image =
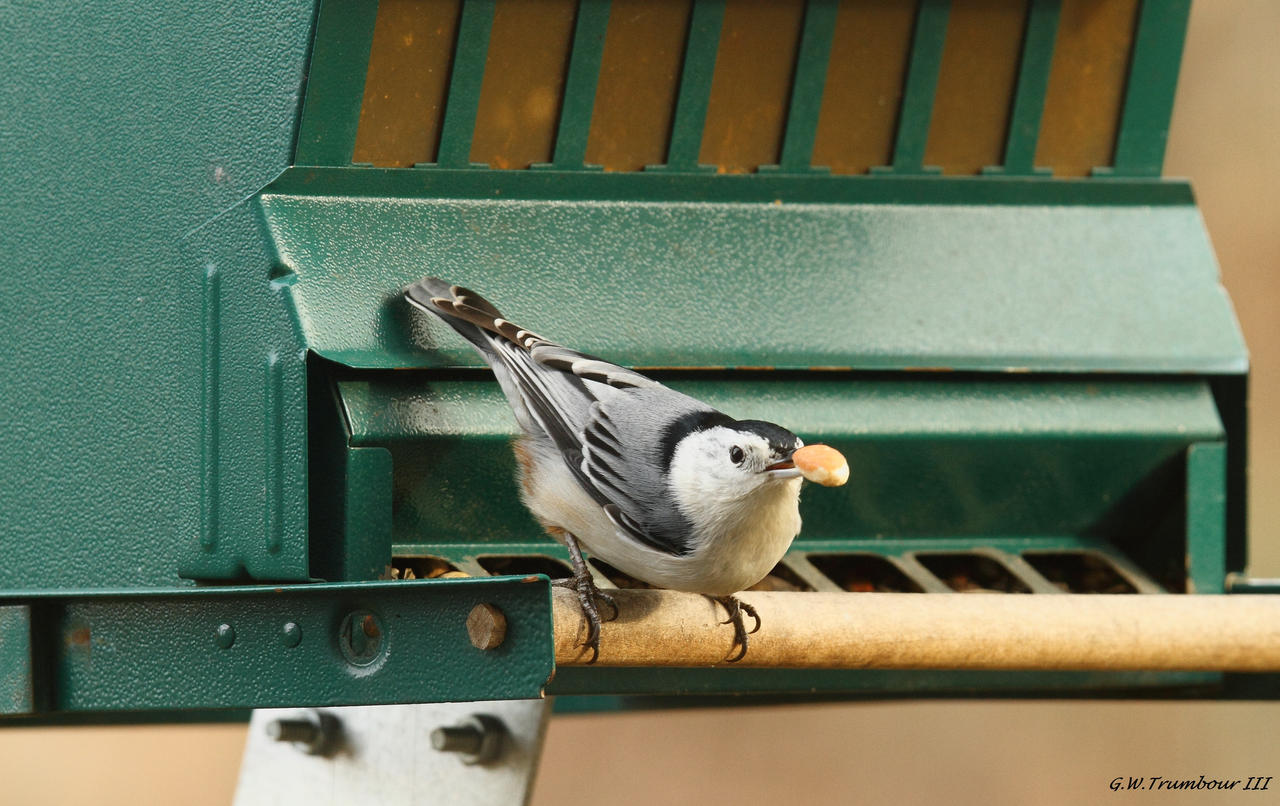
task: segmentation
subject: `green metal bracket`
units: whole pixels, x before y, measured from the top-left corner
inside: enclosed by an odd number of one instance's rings
[[[951,0],[920,0],[913,37],[910,61],[900,111],[892,166],[874,166],[871,173],[907,175],[938,174],[941,168],[923,165],[948,23]]]
[[[540,697],[553,669],[549,587],[544,577],[480,579],[276,587],[195,588],[182,591],[109,591],[90,593],[0,593],[0,600],[21,596],[24,604],[0,607],[0,657],[7,674],[41,662],[48,671],[40,680],[50,688],[39,697],[37,713],[57,713],[375,704]],[[480,602],[496,605],[507,621],[505,640],[495,650],[479,650],[471,644],[465,625],[470,610]],[[11,637],[21,635],[28,610],[39,614],[31,648],[22,659]],[[19,687],[5,686],[8,710],[31,710]]]
[[[698,161],[712,85],[726,0],[694,0],[690,18],[680,82],[665,165],[646,166],[646,171],[683,172],[714,172],[716,166],[700,165]]]
[[[600,166],[585,166],[585,157],[611,5],[610,0],[579,0],[578,10],[566,79],[553,159],[550,164],[536,164],[530,167],[539,170],[599,170]]]
[[[1061,0],[1031,0],[1025,29],[1016,90],[1010,117],[1003,166],[987,166],[983,171],[984,175],[1047,176],[1052,174],[1051,168],[1036,168],[1034,164],[1059,21]]]
[[[200,521],[187,543],[191,548],[178,564],[178,574],[189,579],[246,579],[301,582],[309,580],[307,536],[307,412],[305,342],[290,300],[294,275],[280,263],[264,233],[256,204],[246,201],[233,207],[182,242],[192,269],[192,306],[200,315],[192,317],[191,352],[200,368],[198,406],[192,400],[192,423],[198,422],[200,469],[191,476],[198,481]],[[173,567],[164,571],[163,579],[172,579]]]
[[[470,155],[486,64],[496,0],[463,0],[458,26],[451,74],[436,162],[416,167],[433,168],[488,168],[487,164],[470,162]]]
[[[306,93],[294,157],[294,164],[308,165],[344,166],[351,163],[359,122],[365,82],[378,6],[373,0],[322,0],[311,54]]]

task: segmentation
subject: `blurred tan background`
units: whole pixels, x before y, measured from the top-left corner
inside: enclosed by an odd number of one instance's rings
[[[1104,703],[1068,702],[871,703],[557,718],[551,726],[533,803],[538,806],[727,803],[739,804],[832,803],[1076,804],[1103,800],[1146,803],[1280,802],[1280,703]],[[1166,163],[1167,175],[1191,177],[1253,357],[1251,444],[1251,549],[1254,575],[1280,576],[1280,499],[1271,494],[1280,484],[1280,325],[1271,311],[1280,299],[1280,54],[1280,3],[1273,0],[1200,0],[1193,9]],[[0,730],[0,804],[228,804],[234,791],[246,729],[242,725]],[[1196,777],[1277,776],[1268,793],[1110,793],[1106,784],[1116,776]]]

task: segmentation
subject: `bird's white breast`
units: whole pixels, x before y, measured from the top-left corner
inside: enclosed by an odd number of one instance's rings
[[[663,588],[717,595],[731,594],[751,586],[767,575],[786,552],[801,526],[798,504],[801,479],[772,483],[757,493],[748,507],[739,502],[725,502],[723,507],[714,508],[714,516],[694,526],[695,549],[681,557],[651,548],[619,533],[597,502],[584,492],[553,448],[540,449],[537,445],[529,445],[529,466],[525,469],[521,487],[525,504],[543,525],[555,534],[557,528],[572,533],[587,552],[635,578]]]

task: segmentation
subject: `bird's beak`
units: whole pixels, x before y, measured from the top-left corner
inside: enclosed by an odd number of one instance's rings
[[[768,478],[772,480],[784,480],[802,477],[801,472],[793,463],[789,454],[785,459],[767,466],[764,471]]]

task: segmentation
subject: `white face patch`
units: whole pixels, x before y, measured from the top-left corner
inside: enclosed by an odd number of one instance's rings
[[[670,467],[670,484],[672,493],[682,513],[698,527],[709,518],[715,518],[725,506],[740,501],[769,480],[763,471],[770,461],[770,449],[766,440],[758,435],[719,426],[689,434],[677,445]],[[741,461],[734,461],[741,451]]]
[[[715,427],[688,435],[677,444],[670,467],[669,489],[679,509],[691,524],[695,552],[720,575],[713,581],[717,589],[738,590],[757,581],[785,550],[800,529],[799,500],[801,478],[774,479],[774,473],[764,469],[776,460],[766,439],[756,433],[738,431],[725,427]],[[735,462],[734,447],[742,451],[741,462]],[[754,566],[762,556],[767,567],[761,569]]]

